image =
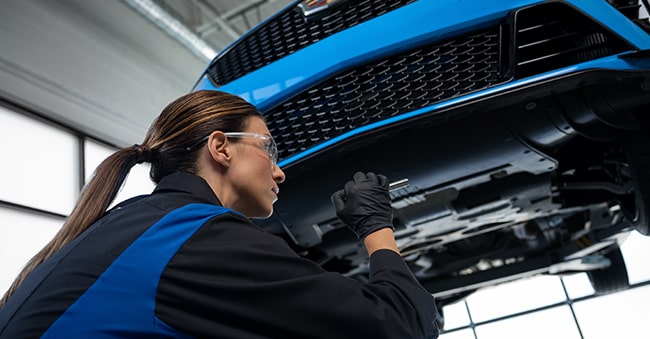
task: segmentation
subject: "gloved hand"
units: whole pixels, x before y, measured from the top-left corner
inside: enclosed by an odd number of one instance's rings
[[[389,184],[387,177],[370,172],[366,174],[358,172],[353,175],[353,180],[346,183],[344,189],[337,191],[332,194],[331,199],[336,211],[337,216],[356,234],[359,239],[364,240],[366,236],[380,229],[388,227],[394,229],[392,222],[393,217],[390,197],[388,188]]]

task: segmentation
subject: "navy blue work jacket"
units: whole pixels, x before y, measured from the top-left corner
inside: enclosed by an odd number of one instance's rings
[[[296,254],[283,239],[268,233],[237,212],[224,208],[206,182],[200,177],[185,173],[177,173],[164,178],[151,195],[129,200],[110,211],[76,239],[34,270],[0,311],[0,338],[187,338],[198,337],[221,338],[425,338],[438,336],[433,320],[436,313],[433,297],[421,287],[399,255],[389,250],[379,250],[370,257],[370,281],[362,283],[322,269],[319,265]]]

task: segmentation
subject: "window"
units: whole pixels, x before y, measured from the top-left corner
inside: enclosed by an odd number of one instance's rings
[[[580,325],[585,338],[594,339],[624,338],[628,339],[632,339],[636,338],[640,339],[649,337],[645,326],[645,322],[650,311],[650,285],[637,288],[582,301],[576,302],[573,306],[577,320]]]
[[[3,160],[3,164],[0,168],[0,199],[14,203],[66,215],[72,210],[78,195],[79,188],[78,182],[79,170],[77,165],[78,161],[78,140],[73,134],[45,123],[10,110],[0,106],[0,156]]]
[[[476,331],[477,337],[481,339],[525,338],[527,339],[570,338],[580,338],[578,329],[572,317],[571,312],[568,306],[562,306],[510,318],[500,321],[483,325],[477,326]]]
[[[471,312],[473,321],[477,322],[481,322],[511,314],[545,306],[564,301],[566,297],[559,279],[554,276],[540,276],[533,278],[519,280],[506,284],[484,289],[468,297],[467,302]],[[544,293],[539,293],[536,291],[544,291]]]
[[[38,213],[23,211],[13,208],[4,207],[0,205],[0,259],[0,294],[4,294],[26,262],[30,259],[44,246],[49,242],[64,222],[63,218],[59,218]]]
[[[116,149],[86,138],[83,142],[85,162],[82,169],[79,161],[82,157],[79,145],[82,137],[52,123],[46,122],[0,105],[0,156],[4,159],[0,171],[0,259],[0,295],[4,293],[27,262],[44,246],[49,242],[58,231],[73,208],[81,188],[81,173],[85,173],[87,182],[96,166]],[[113,204],[136,195],[150,193],[154,186],[148,177],[149,165],[141,164],[133,168]]]
[[[445,323],[445,332],[441,333],[440,339],[538,338],[587,339],[626,338],[645,338],[644,316],[650,313],[650,268],[645,259],[650,256],[650,238],[633,231],[621,246],[632,288],[624,291],[600,296],[596,296],[585,273],[560,276],[548,276],[544,275],[517,281],[482,290],[462,301],[444,307]]]

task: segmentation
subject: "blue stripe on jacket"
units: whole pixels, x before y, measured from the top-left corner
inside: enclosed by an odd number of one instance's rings
[[[155,304],[159,279],[167,264],[184,243],[209,220],[221,214],[234,211],[221,206],[205,204],[190,204],[169,213],[145,232],[128,247],[107,269],[87,291],[58,318],[44,334],[42,338],[124,338],[165,337],[189,338],[191,337],[170,327],[155,316]]]

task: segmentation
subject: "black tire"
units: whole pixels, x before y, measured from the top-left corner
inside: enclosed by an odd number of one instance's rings
[[[604,294],[624,290],[629,288],[629,283],[627,269],[620,249],[617,245],[603,255],[611,261],[611,265],[605,269],[588,271],[587,274],[591,284],[596,294]]]
[[[634,188],[631,194],[625,195],[619,198],[623,212],[625,216],[635,228],[638,232],[644,235],[650,235],[650,136],[648,132],[649,123],[648,118],[639,119],[642,127],[639,131],[628,131],[621,133],[620,137],[621,143],[624,149],[629,166],[630,176]]]

